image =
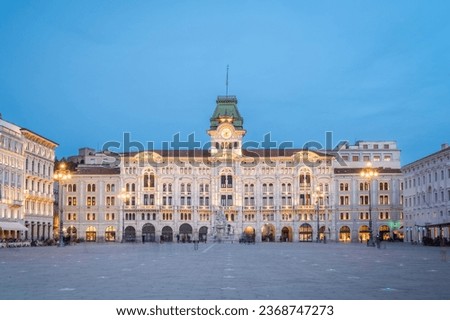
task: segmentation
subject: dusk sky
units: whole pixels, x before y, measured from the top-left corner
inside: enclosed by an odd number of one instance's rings
[[[309,141],[325,142],[325,132],[332,131],[335,146],[340,140],[396,140],[402,152],[402,165],[441,149],[440,144],[450,141],[450,1],[444,1],[195,1],[30,1],[0,0],[0,110],[5,120],[30,129],[58,143],[57,158],[76,154],[81,146],[99,149],[108,141],[122,141],[123,132],[130,132],[132,140],[141,142],[154,141],[157,147],[178,133],[185,139],[193,131],[201,142],[209,142],[207,131],[217,95],[225,95],[226,68],[229,64],[229,94],[236,95],[247,134],[244,141],[261,141],[269,131],[276,142],[292,141],[295,147],[302,147]]]

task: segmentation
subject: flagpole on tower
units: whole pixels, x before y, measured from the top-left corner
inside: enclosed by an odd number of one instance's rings
[[[226,96],[228,96],[228,79],[229,69],[229,65],[227,65],[226,80]]]

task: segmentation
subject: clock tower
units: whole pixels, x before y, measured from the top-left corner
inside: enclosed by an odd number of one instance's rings
[[[208,134],[211,138],[211,155],[233,155],[242,156],[242,139],[246,132],[243,128],[243,119],[241,116],[237,107],[237,100],[235,96],[218,96],[216,102],[216,107],[212,116],[210,119],[210,129],[208,130]]]

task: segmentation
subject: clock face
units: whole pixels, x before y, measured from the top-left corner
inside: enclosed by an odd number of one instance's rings
[[[231,137],[232,133],[232,131],[228,128],[224,128],[221,132],[221,134],[220,132],[222,138],[227,139],[229,139]]]

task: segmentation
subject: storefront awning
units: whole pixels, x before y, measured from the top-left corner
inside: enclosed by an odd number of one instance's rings
[[[10,222],[0,221],[0,229],[5,230],[9,230],[24,231],[28,231],[28,229],[23,225],[17,222]]]

